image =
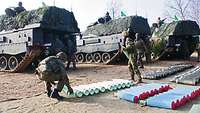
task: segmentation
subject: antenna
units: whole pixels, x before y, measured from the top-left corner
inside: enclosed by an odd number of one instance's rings
[[[72,0],[71,2],[71,13],[72,11]]]
[[[55,0],[53,0],[53,6],[55,6]]]
[[[148,14],[146,8],[145,10],[145,14],[146,18],[148,18]]]
[[[137,14],[137,0],[136,1],[136,16]]]

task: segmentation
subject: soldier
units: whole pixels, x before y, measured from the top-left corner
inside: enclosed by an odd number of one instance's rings
[[[22,4],[22,2],[19,2],[18,5],[18,7],[14,8],[14,9],[16,13],[17,14],[22,13],[20,12],[25,11],[25,9]]]
[[[138,33],[136,33],[135,36],[136,37],[135,41],[134,41],[137,53],[138,57],[137,58],[137,64],[138,64],[140,68],[144,68],[142,60],[142,56],[144,55],[145,51],[147,51],[147,48],[143,40],[142,39],[140,34]]]
[[[145,36],[147,37],[143,39],[143,40],[145,44],[147,49],[146,48],[145,52],[146,63],[151,63],[151,46],[150,41],[148,36]]]
[[[105,16],[98,19],[98,23],[104,24],[108,22],[112,19],[109,14],[109,11],[108,13],[107,11]]]
[[[67,36],[67,35],[64,37],[68,38],[67,43],[67,50],[68,48],[67,53],[67,61],[68,61],[67,65],[67,69],[71,68],[70,67],[71,62],[73,66],[72,70],[73,68],[75,71],[76,67],[76,59],[75,54],[77,50],[76,45],[76,36],[75,35],[71,35]]]
[[[106,16],[104,17],[105,21],[105,23],[110,21],[111,19],[110,14],[109,16],[109,12],[106,12]]]
[[[73,89],[71,87],[69,83],[69,80],[65,70],[65,67],[63,61],[67,60],[66,59],[66,54],[62,52],[60,52],[55,56],[50,56],[46,58],[39,63],[38,68],[36,68],[36,74],[40,80],[44,81],[45,83],[47,94],[48,97],[55,98],[59,100],[63,99],[63,97],[59,95],[58,91],[59,92],[61,92],[65,84],[67,86],[70,93],[73,93]],[[55,85],[54,89],[53,87],[52,89],[52,85]],[[55,81],[58,81],[56,84]]]
[[[6,8],[5,11],[6,15],[10,17],[13,17],[20,13],[20,12],[25,11],[25,9],[22,5],[22,2],[19,2],[18,5],[18,7],[14,7]]]
[[[134,81],[136,80],[134,79],[135,73],[138,77],[138,80],[136,82],[137,84],[142,82],[141,74],[138,68],[137,61],[137,52],[135,46],[133,37],[130,37],[128,31],[124,31],[126,32],[123,32],[124,38],[124,43],[125,43],[127,38],[128,38],[127,43],[127,47],[126,45],[125,51],[129,52],[128,53],[129,61],[128,60],[128,65],[129,71],[131,75],[131,79]]]
[[[164,25],[164,21],[167,19],[165,18],[161,20],[161,18],[159,16],[157,22],[159,28],[163,23]]]

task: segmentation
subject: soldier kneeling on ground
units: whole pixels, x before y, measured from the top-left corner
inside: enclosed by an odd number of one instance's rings
[[[70,85],[69,82],[68,76],[67,76],[65,68],[64,61],[66,61],[66,59],[64,59],[66,55],[65,53],[61,52],[60,52],[55,56],[50,56],[46,58],[39,63],[38,68],[36,68],[36,74],[40,80],[44,81],[45,83],[47,94],[48,97],[55,98],[59,100],[62,100],[63,98],[64,97],[60,96],[58,92],[61,92],[65,84],[68,88],[68,91],[71,93],[73,93],[73,90]],[[54,85],[53,89],[52,86],[52,85]],[[57,83],[54,82],[58,81],[57,82]]]

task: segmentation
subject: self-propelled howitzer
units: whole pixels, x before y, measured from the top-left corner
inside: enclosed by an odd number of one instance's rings
[[[67,11],[67,10],[55,7],[43,7],[35,10],[27,11],[22,12],[14,17],[9,17],[5,15],[0,16],[0,71],[13,72],[21,72],[31,63],[36,60],[46,58],[44,57],[51,55],[55,55],[59,50],[66,51],[70,48],[67,48],[67,43],[70,38],[73,38],[73,33],[79,33],[80,31],[77,25],[77,22],[72,12]]]

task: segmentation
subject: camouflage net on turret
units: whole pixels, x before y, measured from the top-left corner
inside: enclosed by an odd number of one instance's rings
[[[177,35],[175,36],[186,35],[198,35],[200,34],[200,30],[198,25],[195,21],[191,21],[187,20],[188,21],[179,21],[168,23],[163,24],[160,28],[156,29],[155,30],[154,35],[153,33],[153,37],[159,37],[164,38],[171,35]]]
[[[117,19],[109,21],[108,23],[102,24],[98,24],[87,28],[87,30],[82,34],[85,36],[91,34],[99,36],[104,36],[113,34],[117,34],[122,32],[129,29],[127,28],[129,28],[131,33],[140,33],[148,35],[151,34],[150,28],[148,24],[147,19],[144,18],[140,16],[128,16],[126,17]]]
[[[75,33],[80,31],[77,25],[77,21],[76,21],[74,16],[72,12],[67,11],[67,10],[55,7],[43,7],[35,10],[27,11],[22,12],[14,17],[9,17],[6,15],[1,15],[0,18],[0,31],[6,30],[4,31],[15,29],[22,28],[30,24],[40,23],[42,27],[47,28],[56,28],[61,29],[64,31],[71,32]]]

